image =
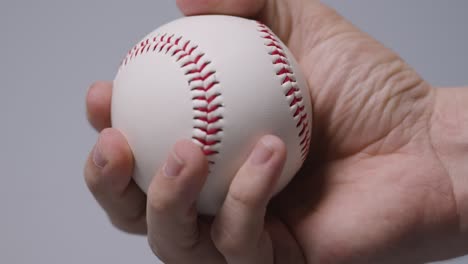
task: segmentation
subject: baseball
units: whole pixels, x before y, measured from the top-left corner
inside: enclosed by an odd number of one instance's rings
[[[275,190],[275,194],[284,188],[301,167],[309,150],[312,126],[312,109],[308,87],[293,56],[287,48],[269,28],[256,21],[230,16],[208,15],[181,18],[164,25],[148,35],[133,47],[124,58],[115,78],[111,110],[112,126],[122,132],[128,141],[135,158],[134,181],[146,193],[153,177],[165,161],[173,145],[180,139],[190,139],[202,149],[210,164],[209,175],[197,202],[199,213],[214,215],[223,203],[231,181],[252,150],[255,144],[263,135],[272,134],[282,139],[287,147],[287,160]]]

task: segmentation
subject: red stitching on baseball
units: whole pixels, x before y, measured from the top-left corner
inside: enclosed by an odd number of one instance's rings
[[[186,74],[201,73],[206,67],[207,66],[211,63],[209,62],[204,63],[199,69],[194,69],[187,72]],[[193,64],[197,64],[194,62],[191,62],[187,65]]]
[[[190,42],[191,41],[187,41],[182,48],[185,52],[187,48]]]
[[[305,132],[308,127],[308,122],[305,122],[302,126],[302,128],[299,134],[300,138],[301,137],[303,136]]]
[[[269,54],[272,55],[278,55],[282,57],[286,57],[287,56],[283,53],[284,52],[278,49],[277,49],[271,53]]]
[[[177,50],[173,52],[172,56],[174,56],[178,53],[182,51],[181,49],[177,49]]]
[[[186,57],[190,55],[189,54],[184,52],[177,60],[177,62]]]
[[[302,97],[298,97],[294,96],[293,100],[290,104],[291,107],[295,106],[299,103],[302,102]]]
[[[212,123],[216,122],[222,119],[222,117],[218,116],[210,118],[208,117],[196,117],[195,119],[203,121],[203,122]]]
[[[281,58],[279,58],[273,63],[276,64],[286,64],[287,66],[287,62]]]
[[[300,90],[294,87],[293,87],[287,92],[286,96],[288,97],[296,93],[296,92],[300,92]]]
[[[306,122],[307,116],[306,114],[303,114],[300,118],[296,126],[296,127],[300,127],[303,123],[305,120]]]
[[[299,115],[304,111],[305,107],[303,106],[299,106],[296,110],[293,116],[293,117],[297,117]]]
[[[200,130],[204,132],[208,135],[215,135],[222,131],[222,129],[218,128],[209,129],[204,127],[196,127],[194,128]]]
[[[218,81],[209,79],[214,77],[216,72],[207,69],[211,62],[204,59],[205,53],[195,54],[199,46],[192,45],[189,40],[184,42],[182,37],[177,38],[173,35],[162,34],[147,39],[134,46],[128,53],[126,57],[121,64],[121,68],[140,55],[145,51],[149,52],[152,46],[152,52],[169,54],[177,63],[181,62],[180,68],[191,67],[184,73],[188,78],[188,85],[197,84],[189,90],[195,95],[191,98],[194,103],[194,119],[198,123],[193,126],[194,132],[193,140],[197,142],[201,145],[202,150],[206,156],[212,156],[219,153],[216,149],[221,142],[222,124],[223,117],[219,110],[225,107],[217,99],[222,96],[219,92],[212,93],[211,90],[220,84]],[[208,163],[213,164],[216,163],[211,159]],[[219,137],[213,140],[212,136]]]
[[[265,30],[267,31],[263,31],[263,32],[269,34],[263,38],[268,39],[272,41],[276,41],[276,40],[273,35],[271,35],[269,31]]]
[[[192,88],[192,90],[204,91],[207,92],[212,89],[215,85],[219,84],[219,82],[215,81],[214,81],[207,86],[205,88],[204,86],[200,86]]]
[[[196,46],[194,47],[192,47],[190,51],[188,53],[189,55],[193,55],[191,54],[199,47]]]
[[[210,107],[195,107],[194,110],[195,110],[206,113],[211,113],[217,110],[222,107],[224,106],[220,104],[217,104],[219,105],[215,105]]]
[[[167,44],[168,46],[168,43],[165,43],[160,47],[159,52],[163,52],[162,51]]]
[[[195,59],[188,62],[183,65],[183,67],[193,64],[197,64],[200,60],[205,54],[202,54],[198,55]],[[212,63],[208,61],[208,62],[205,63],[207,64]]]
[[[215,145],[221,142],[218,140],[207,140],[203,138],[195,137],[192,138],[196,140],[199,142],[204,145],[211,146]]]
[[[303,97],[296,81],[292,67],[279,40],[268,27],[258,21],[258,30],[261,36],[265,41],[265,45],[269,50],[274,49],[268,54],[272,56],[272,65],[284,65],[276,73],[280,80],[282,86],[285,87],[285,97],[289,98],[293,95],[293,98],[290,104],[291,110],[295,112],[292,113],[293,118],[298,118],[297,123],[297,128],[299,128],[298,136],[301,139],[300,144],[302,158],[303,162],[306,158],[309,151],[310,142],[308,114],[305,110],[305,106],[303,104]]]
[[[217,98],[222,94],[216,94],[212,96],[207,98],[206,96],[197,96],[192,99],[193,100],[200,100],[205,101],[209,103],[213,102],[216,98]]]
[[[301,142],[301,144],[304,144],[308,139],[309,141],[309,136],[307,135],[308,136],[304,138]],[[308,133],[307,132],[307,134],[308,134]]]
[[[278,49],[282,49],[281,48],[278,44],[272,42],[272,43],[267,45],[267,46],[272,47],[274,47]]]
[[[191,83],[195,81],[203,81],[207,80],[207,79],[215,74],[214,70],[213,72],[209,72],[209,73],[203,76],[201,76],[195,77],[189,80],[189,83]]]
[[[208,149],[203,149],[203,151],[206,156],[210,156],[215,155],[220,153],[217,151],[212,150]],[[214,164],[213,160],[212,162],[211,160],[210,164]]]
[[[285,68],[282,68],[278,73],[277,71],[277,75],[292,74],[294,73],[290,70]]]

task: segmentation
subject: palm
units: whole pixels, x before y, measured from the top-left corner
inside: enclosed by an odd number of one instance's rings
[[[410,245],[420,243],[429,237],[420,237],[424,233],[432,233],[432,225],[441,224],[436,221],[446,221],[446,219],[427,219],[427,215],[445,215],[442,210],[453,210],[453,203],[448,179],[430,152],[424,157],[411,154],[396,153],[383,156],[370,156],[360,153],[341,160],[328,162],[319,169],[305,170],[278,200],[281,205],[280,214],[290,228],[306,255],[307,260],[312,260],[320,252],[322,258],[346,259],[348,262],[355,257],[358,264],[368,257],[375,261],[373,254],[379,252],[380,262],[385,264],[384,260],[394,264],[399,256],[407,256],[405,250],[417,251]],[[385,256],[386,251],[391,249],[392,255],[397,251],[400,255]],[[432,168],[426,164],[435,164]],[[394,248],[398,244],[398,249]]]
[[[456,224],[455,219],[428,219],[428,215],[442,216],[455,210],[451,183],[448,175],[432,146],[430,134],[430,120],[434,105],[434,93],[432,88],[418,77],[404,62],[391,52],[361,33],[355,33],[316,46],[312,39],[307,46],[297,44],[304,40],[291,37],[287,40],[297,58],[304,58],[299,62],[308,79],[314,107],[314,137],[311,154],[303,170],[283,193],[275,199],[273,206],[279,208],[279,215],[295,237],[305,255],[307,261],[315,261],[327,263],[327,259],[353,261],[357,263],[393,263],[410,251],[421,250],[410,246],[431,238],[421,234],[440,235],[434,227],[443,223]],[[343,24],[343,32],[352,31],[351,25]],[[359,43],[359,48],[341,43]],[[290,36],[304,36],[293,31]],[[366,56],[374,52],[376,56]],[[386,255],[391,250],[393,256]],[[412,263],[422,260],[414,259]],[[410,254],[414,256],[425,254]]]

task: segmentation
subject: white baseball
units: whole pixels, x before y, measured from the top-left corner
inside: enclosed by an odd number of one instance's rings
[[[180,139],[191,139],[202,148],[210,163],[210,172],[197,202],[199,213],[214,215],[224,201],[231,181],[261,136],[271,134],[281,137],[287,147],[287,160],[275,191],[275,195],[284,188],[303,164],[309,149],[312,124],[312,110],[308,88],[294,58],[284,44],[264,25],[256,21],[236,17],[212,15],[181,18],[160,27],[132,48],[124,59],[115,79],[112,101],[112,126],[123,133],[127,139],[135,158],[134,180],[142,190],[147,191],[153,177],[166,160],[172,146]]]

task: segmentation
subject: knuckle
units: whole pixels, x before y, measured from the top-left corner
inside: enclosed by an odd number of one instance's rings
[[[158,244],[152,237],[148,236],[148,244],[150,248],[154,255],[158,257],[163,263],[174,263],[171,259],[169,254],[166,253]]]
[[[149,200],[149,209],[153,211],[153,212],[157,214],[166,212],[168,211],[170,207],[170,203],[167,200],[158,198],[153,198]]]
[[[101,188],[98,186],[100,186],[98,182],[95,178],[90,177],[86,177],[86,183],[89,190],[92,194],[96,196],[97,195],[101,193]]]
[[[212,233],[211,235],[213,242],[218,250],[225,256],[237,256],[242,255],[248,245],[247,243],[238,237],[237,237],[227,230],[221,227],[213,226]]]
[[[232,188],[229,193],[228,196],[229,202],[232,206],[244,208],[254,208],[258,207],[258,202],[254,194],[248,192],[248,190],[243,188]]]
[[[195,250],[199,244],[200,240],[200,234],[198,230],[199,229],[193,229],[185,234],[180,240],[177,244],[177,247],[188,253],[195,251]]]
[[[116,228],[121,231],[130,234],[137,234],[144,233],[145,231],[145,227],[142,227],[142,221],[134,222],[136,221],[130,221],[125,219],[121,219],[115,218],[110,217],[111,224]]]
[[[134,207],[128,212],[123,212],[119,211],[115,212],[111,210],[107,211],[108,216],[112,224],[118,229],[124,232],[132,234],[144,234],[147,232],[146,211],[146,200],[142,200],[141,202]]]
[[[173,209],[173,204],[172,200],[168,197],[165,197],[153,191],[148,193],[148,206],[151,211],[157,214],[161,214],[170,211],[172,207]]]
[[[84,174],[85,182],[87,186],[91,193],[96,194],[98,194],[101,190],[101,182],[99,178],[98,172],[97,172],[93,169],[91,161],[89,161],[86,165],[84,170]]]
[[[156,238],[152,236],[148,236],[148,244],[150,248],[154,255],[158,257],[161,262],[166,264],[187,263],[191,263],[193,260],[193,253],[190,249],[186,250],[183,248],[179,248],[178,246],[171,243],[163,240],[160,238]],[[192,261],[187,261],[189,259]]]
[[[229,239],[223,239],[219,241],[218,240],[217,246],[218,250],[223,253],[223,255],[232,257],[233,256],[241,256],[245,250],[242,244]]]

